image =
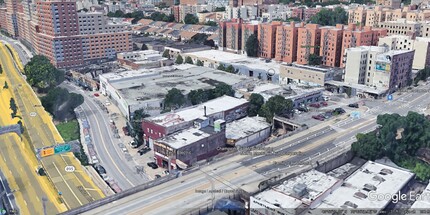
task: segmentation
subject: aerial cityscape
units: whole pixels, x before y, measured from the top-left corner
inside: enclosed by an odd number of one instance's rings
[[[423,0],[0,0],[0,215],[234,215],[263,215],[430,214],[430,1]]]

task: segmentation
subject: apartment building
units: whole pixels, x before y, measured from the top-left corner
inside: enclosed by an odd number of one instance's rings
[[[291,63],[296,61],[297,59],[297,50],[298,34],[298,30],[300,26],[300,24],[296,24],[295,22],[291,22],[291,23],[283,25],[277,27],[276,36],[276,43],[275,60],[280,61]]]
[[[320,26],[316,24],[307,24],[305,27],[303,22],[301,26],[298,30],[297,54],[297,63],[303,65],[309,64],[308,63],[308,59],[309,55],[313,54],[317,54],[317,56],[320,52],[321,30]]]
[[[414,53],[414,50],[391,50],[387,47],[363,46],[346,49],[345,62],[345,71],[344,82],[352,84],[360,84],[372,87],[376,89],[385,89],[392,91],[406,86],[411,78]]]
[[[262,23],[258,25],[258,35],[259,47],[258,54],[260,57],[267,58],[274,58],[275,56],[276,33],[277,27],[282,25],[282,22],[276,21],[274,21],[270,23]]]
[[[321,31],[320,52],[319,54],[322,58],[322,64],[326,66],[335,67],[339,67],[341,62],[342,50],[342,41],[343,37],[344,25],[339,24],[334,27],[330,26],[321,27]]]
[[[353,23],[359,25],[363,25],[367,26],[378,27],[382,22],[391,21],[396,21],[399,19],[404,19],[407,21],[420,22],[425,21],[430,19],[430,10],[412,10],[413,8],[409,6],[406,6],[400,9],[391,9],[386,7],[380,6],[374,6],[369,7],[359,6],[360,7],[353,8],[348,10],[349,18],[347,23]]]
[[[242,26],[242,46],[241,44],[242,50],[242,54],[246,54],[246,43],[249,37],[249,36],[253,35],[258,36],[258,22],[252,22],[248,23],[243,23]]]
[[[365,7],[360,6],[360,7],[355,8],[351,9],[348,10],[348,23],[361,24],[366,22],[366,14],[367,12]]]
[[[400,8],[401,4],[401,0],[376,0],[376,5],[380,5],[388,7],[395,9]]]
[[[5,0],[4,2],[6,5],[6,27],[7,31],[10,35],[14,37],[18,37],[19,36],[18,31],[18,24],[16,14],[18,6],[18,1],[14,0]]]
[[[399,19],[395,21],[388,21],[380,23],[379,26],[381,28],[386,28],[388,32],[387,31],[388,35],[412,35],[421,36],[421,29],[423,24],[419,22],[413,21],[408,21],[405,19]]]
[[[373,28],[369,26],[359,27],[358,27],[354,24],[349,24],[347,28],[343,31],[343,38],[341,52],[341,56],[344,56],[345,52],[346,49],[351,47],[364,46],[376,46],[380,37],[388,36],[387,35],[387,30],[382,28]],[[340,66],[343,67],[343,63],[341,63]],[[339,58],[342,59],[342,57]]]
[[[219,43],[219,46],[223,48],[224,50],[239,53],[242,48],[242,20],[240,19],[232,19],[234,20],[220,22],[219,35],[222,35],[222,38]]]
[[[415,50],[415,53],[412,68],[419,70],[424,68],[430,66],[430,38],[426,37],[418,37],[398,35],[393,35],[385,37],[379,39],[378,46],[387,46],[391,50]]]
[[[4,7],[2,8],[0,8],[0,29],[8,30],[7,29],[7,20],[6,16],[7,17],[6,13],[7,9]]]
[[[303,21],[307,21],[313,16],[318,13],[321,9],[321,7],[317,8],[311,8],[297,7],[299,8],[294,8],[292,11],[292,17],[298,18]]]

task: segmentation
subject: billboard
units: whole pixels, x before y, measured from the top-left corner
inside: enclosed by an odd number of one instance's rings
[[[390,63],[380,62],[376,62],[375,68],[377,71],[386,72],[390,72],[391,68],[391,67]]]

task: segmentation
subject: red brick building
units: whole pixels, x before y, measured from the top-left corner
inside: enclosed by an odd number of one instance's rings
[[[282,25],[282,22],[278,21],[274,21],[270,23],[262,23],[258,25],[258,37],[259,45],[258,56],[263,58],[267,58],[270,59],[275,57],[276,35],[276,33],[277,27]]]
[[[297,59],[297,53],[298,31],[298,27],[295,22],[291,22],[290,24],[283,25],[277,27],[276,38],[276,47],[275,60],[280,61],[291,63],[296,61]]]
[[[321,30],[319,25],[315,24],[307,24],[305,27],[303,22],[301,26],[298,30],[297,59],[297,63],[303,65],[309,64],[308,63],[308,58],[310,54],[319,54],[321,37]]]

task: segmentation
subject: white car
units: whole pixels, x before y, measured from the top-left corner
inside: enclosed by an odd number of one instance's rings
[[[93,164],[99,163],[99,161],[96,156],[93,156],[91,157]]]
[[[110,178],[108,178],[110,177],[105,174],[101,174],[102,177],[104,181],[109,181]]]

